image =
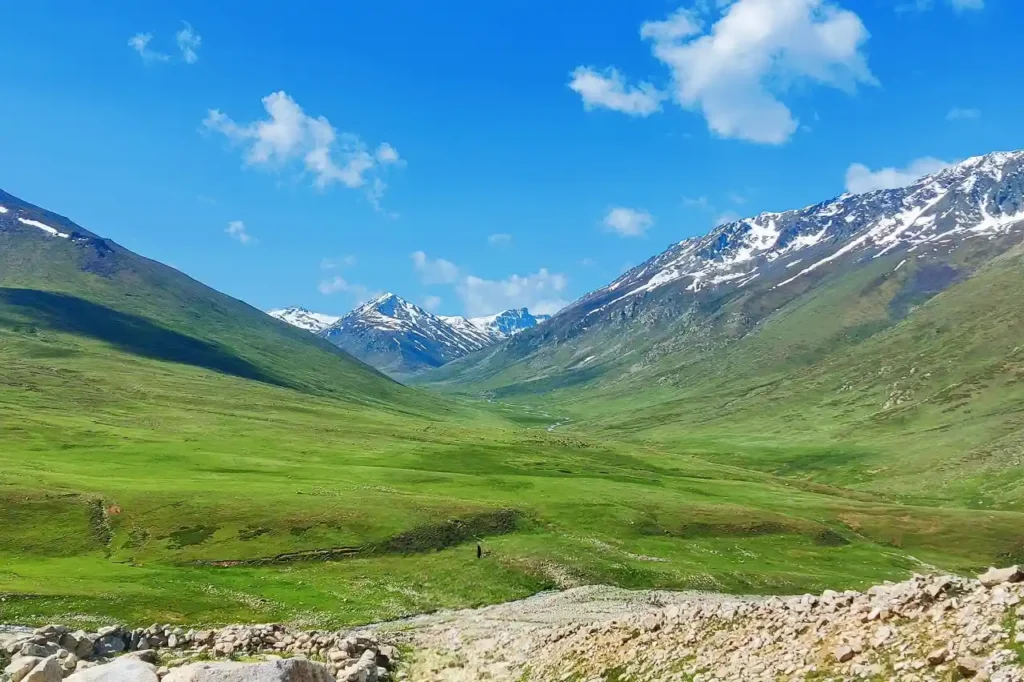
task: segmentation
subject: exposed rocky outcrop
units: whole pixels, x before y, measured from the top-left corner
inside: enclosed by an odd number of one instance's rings
[[[734,598],[718,595],[647,593],[657,604],[640,609],[616,596],[627,609],[621,616],[586,620],[587,605],[564,593],[525,604],[519,613],[507,605],[422,619],[404,634],[417,651],[407,672],[410,679],[449,682],[462,680],[612,682],[755,682],[849,680],[896,680],[910,682],[961,680],[1021,682],[1024,678],[1024,584],[1014,582],[1024,577],[1016,568],[986,573],[984,582],[951,576],[917,576],[903,583],[886,583],[862,592],[836,592],[780,598]],[[584,618],[571,616],[583,606]]]
[[[863,592],[846,591],[778,598],[663,592],[639,592],[591,586],[480,609],[442,613],[368,627],[354,632],[299,632],[280,625],[234,626],[216,630],[190,630],[156,625],[135,631],[113,625],[90,634],[54,625],[0,638],[5,665],[0,682],[125,682],[375,682],[388,679],[418,681],[597,682],[797,682],[853,680],[1024,682],[1024,571],[1015,567],[991,570],[973,580],[947,575],[915,576],[906,582],[881,584]],[[398,668],[398,648],[384,642],[400,642],[411,647],[413,655]]]
[[[280,624],[248,626],[231,626],[217,630],[195,630],[159,624],[139,630],[110,625],[95,632],[73,631],[63,625],[50,625],[31,631],[9,634],[1,640],[0,660],[7,664],[0,678],[9,682],[60,682],[64,677],[69,682],[148,682],[164,678],[172,668],[185,667],[168,679],[178,682],[227,682],[244,679],[248,682],[320,682],[324,677],[341,682],[370,682],[386,679],[395,668],[399,655],[398,650],[371,636],[336,632],[305,632],[292,630]],[[203,663],[204,668],[188,665],[196,661],[237,658],[268,659],[268,668],[255,670]]]

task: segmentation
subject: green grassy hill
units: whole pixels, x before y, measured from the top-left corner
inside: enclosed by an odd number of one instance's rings
[[[982,243],[959,250],[953,262],[893,255],[811,281],[793,293],[766,287],[717,300],[700,300],[685,314],[649,323],[628,318],[563,343],[542,343],[520,350],[513,344],[463,359],[430,375],[435,387],[454,392],[481,393],[514,404],[537,406],[581,425],[588,433],[654,444],[776,474],[881,493],[906,502],[1014,509],[1024,506],[1020,446],[1024,439],[1024,384],[1020,383],[1024,325],[1018,302],[1024,291],[1024,249],[1007,241]]]
[[[629,426],[644,414],[644,402],[628,400],[629,382],[623,378],[605,407],[584,394],[571,408],[593,418],[594,430],[546,430],[563,415],[535,400],[525,407],[444,398],[394,383],[323,342],[59,218],[2,195],[0,231],[0,621],[161,622],[214,623],[285,620],[316,628],[378,620],[439,608],[489,603],[561,585],[600,582],[629,586],[785,592],[861,586],[934,564],[965,572],[1024,552],[1018,535],[1024,515],[1015,512],[900,504],[881,495],[800,480],[770,464],[774,449],[751,437],[756,421],[732,441],[750,440],[730,458],[719,443],[726,421],[711,419],[695,442],[668,399],[679,389],[644,394],[664,412],[636,433]],[[27,215],[72,235],[63,240],[12,220]],[[736,414],[766,424],[774,417],[751,408]],[[711,384],[715,377],[690,370],[692,378]],[[478,540],[488,552],[483,560],[474,557]]]

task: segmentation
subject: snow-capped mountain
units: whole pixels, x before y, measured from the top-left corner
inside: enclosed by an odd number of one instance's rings
[[[512,331],[506,332],[491,323],[499,319],[510,319],[503,327],[512,330],[517,324],[524,328],[539,321],[526,310],[510,311],[486,319],[491,321],[479,324],[462,317],[437,316],[391,293],[387,293],[362,305],[318,332],[325,338],[368,364],[396,377],[407,376],[428,367],[437,367],[472,352],[489,346],[507,337]]]
[[[1024,227],[1024,152],[1000,152],[971,158],[903,188],[876,191],[857,195],[848,194],[805,208],[777,213],[767,213],[722,225],[705,236],[686,239],[630,271],[602,289],[596,290],[559,314],[572,314],[582,309],[590,316],[637,296],[672,284],[693,292],[723,287],[742,288],[757,280],[770,280],[774,287],[784,287],[800,279],[819,273],[827,266],[846,259],[876,258],[893,252],[920,253],[974,239],[987,239]]]
[[[467,319],[469,323],[499,339],[503,339],[535,326],[540,323],[549,319],[551,315],[532,315],[527,308],[511,309],[495,315]]]
[[[269,310],[268,314],[293,326],[316,333],[324,330],[339,321],[341,317],[312,312],[302,307],[289,307],[283,309]]]
[[[993,153],[968,159],[903,187],[842,196],[800,209],[766,213],[721,225],[705,235],[682,240],[605,286],[582,297],[539,328],[519,333],[487,352],[425,379],[468,383],[486,376],[490,386],[499,385],[507,369],[510,383],[541,379],[554,386],[557,376],[581,373],[593,378],[604,372],[636,373],[667,355],[677,355],[681,363],[707,349],[724,346],[754,330],[767,318],[791,302],[807,301],[846,275],[871,269],[871,282],[890,281],[891,308],[885,312],[894,323],[906,311],[966,279],[992,259],[1024,241],[1024,151]],[[854,298],[865,284],[855,278],[846,280]],[[612,364],[618,369],[597,369]],[[620,367],[629,358],[628,370]]]

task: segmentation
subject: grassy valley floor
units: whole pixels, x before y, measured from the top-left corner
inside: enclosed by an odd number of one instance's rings
[[[548,431],[555,419],[499,404],[458,402],[415,392],[393,404],[366,405],[127,353],[99,341],[57,332],[0,333],[0,595],[0,622],[186,622],[193,625],[248,621],[284,621],[308,627],[331,627],[385,620],[430,610],[494,603],[561,586],[600,583],[636,588],[702,589],[738,593],[792,593],[868,585],[932,565],[956,571],[972,571],[1014,551],[1024,515],[1013,512],[901,505],[865,492],[798,481],[689,454],[679,448],[593,437],[576,424]],[[487,553],[476,559],[478,540]]]

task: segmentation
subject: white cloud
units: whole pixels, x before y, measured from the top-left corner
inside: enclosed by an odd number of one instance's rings
[[[703,21],[696,11],[681,8],[664,20],[660,21],[648,21],[642,24],[640,34],[642,38],[660,41],[670,41],[693,36],[699,34],[704,30]]]
[[[355,300],[358,305],[376,296],[380,293],[365,286],[349,282],[341,276],[335,276],[335,277],[323,280],[319,283],[318,288],[319,292],[324,295],[331,295],[339,293],[343,293],[350,294]]]
[[[230,236],[238,241],[243,245],[251,243],[253,240],[252,236],[248,233],[243,221],[237,220],[235,221],[230,221],[225,231]]]
[[[466,273],[452,262],[441,258],[431,258],[421,250],[411,254],[415,270],[424,284],[443,284],[454,285],[454,290],[463,305],[464,313],[469,316],[482,316],[498,313],[512,308],[527,307],[535,314],[553,314],[569,303],[564,297],[568,281],[566,275],[549,272],[545,267],[534,273],[523,276],[515,274],[500,280],[490,280]],[[425,307],[427,302],[435,298],[440,305],[440,297],[429,296],[424,299]]]
[[[873,171],[864,164],[856,163],[850,165],[846,173],[846,191],[856,194],[882,189],[892,189],[906,186],[925,176],[936,173],[948,167],[950,163],[931,157],[925,157],[913,161],[905,168],[888,167]]]
[[[437,310],[442,302],[442,298],[435,295],[427,295],[422,300],[422,307],[427,310],[432,312]]]
[[[378,162],[385,165],[392,165],[390,164],[403,165],[405,162],[400,157],[396,149],[388,143],[384,142],[379,145],[375,153],[375,156]]]
[[[512,239],[512,235],[505,233],[496,233],[488,236],[487,240],[490,245],[495,246],[505,246],[511,243]]]
[[[971,10],[979,10],[984,9],[984,0],[950,0],[951,3],[954,9],[958,11]]]
[[[641,237],[654,223],[653,217],[646,211],[622,207],[611,208],[603,221],[606,228],[624,237]]]
[[[244,161],[247,166],[280,169],[298,160],[307,172],[312,174],[315,187],[324,189],[337,182],[352,189],[363,188],[369,201],[377,208],[387,186],[381,177],[384,167],[405,165],[403,160],[389,143],[382,143],[372,154],[358,135],[347,133],[339,133],[325,117],[310,117],[285,91],[278,91],[261,99],[268,118],[240,125],[219,110],[211,109],[202,124],[204,130],[221,133],[233,142],[244,147]]]
[[[641,83],[635,87],[627,86],[621,73],[613,68],[600,72],[591,67],[579,66],[572,73],[568,87],[581,96],[585,109],[605,108],[635,116],[646,117],[661,109],[661,103],[666,95],[649,83]]]
[[[683,196],[683,205],[687,207],[706,209],[710,206],[708,198],[704,196],[695,197]]]
[[[641,37],[651,41],[654,56],[670,71],[672,99],[681,107],[701,112],[710,130],[720,136],[767,144],[783,144],[801,125],[782,98],[794,88],[819,85],[852,92],[858,84],[877,84],[861,49],[869,36],[858,15],[829,0],[719,0],[713,7],[709,2],[697,3],[702,12],[679,10],[663,21],[648,21],[641,26]],[[659,108],[650,106],[653,93],[661,94],[649,83],[631,89],[613,68],[604,79],[588,68],[590,89],[596,94],[608,93],[615,106],[596,100],[605,106],[633,113],[627,103],[619,101],[625,95],[647,95],[647,106],[638,108],[646,116]]]
[[[745,204],[747,200],[745,196],[736,192],[730,192],[727,196],[728,200],[733,203],[739,205]]]
[[[973,108],[964,108],[954,107],[946,114],[946,120],[950,121],[967,120],[975,120],[980,118],[981,114],[980,110]]]
[[[715,217],[714,226],[716,227],[740,220],[741,216],[737,213],[733,211],[727,211]]]
[[[355,265],[357,261],[356,257],[353,255],[345,255],[339,258],[322,258],[320,266],[322,270],[332,270]]]
[[[578,262],[580,266],[587,267],[592,267],[597,265],[597,260],[589,257],[584,257]]]
[[[458,267],[453,263],[442,258],[430,259],[424,251],[418,251],[411,254],[415,269],[424,284],[451,284],[456,282],[460,275]]]
[[[197,51],[201,44],[202,40],[201,36],[195,32],[192,26],[187,22],[183,22],[183,27],[176,34],[176,42],[184,61],[189,64],[193,64],[198,61],[198,56]]]
[[[526,307],[534,314],[553,314],[568,304],[567,300],[563,298],[568,281],[564,275],[550,272],[542,267],[538,272],[524,276],[514,274],[502,280],[489,280],[470,275],[463,278],[457,286],[456,291],[462,301],[467,315],[472,316],[489,315],[513,308]]]
[[[152,33],[137,33],[129,39],[127,44],[139,54],[145,62],[166,62],[170,60],[170,55],[151,49],[149,45],[153,37]]]

